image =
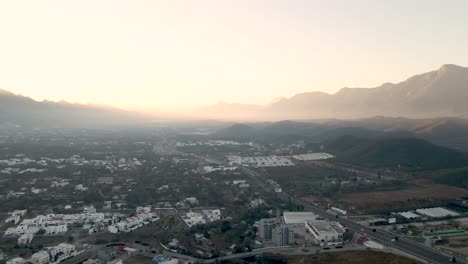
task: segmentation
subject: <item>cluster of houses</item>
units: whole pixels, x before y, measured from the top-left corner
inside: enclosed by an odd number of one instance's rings
[[[8,228],[4,233],[4,237],[18,237],[18,244],[22,245],[26,245],[30,243],[36,234],[40,232],[44,235],[52,236],[65,234],[68,230],[68,226],[81,226],[91,234],[105,230],[105,226],[108,226],[107,231],[113,233],[133,231],[159,219],[155,213],[152,213],[150,207],[138,207],[136,215],[131,217],[125,218],[121,213],[98,213],[94,207],[90,206],[84,208],[83,212],[79,214],[57,214],[39,215],[33,218],[25,219],[17,226]],[[25,211],[13,211],[7,220],[11,218],[10,222],[15,224],[19,223],[19,217],[24,216]]]
[[[200,212],[196,212],[192,211],[188,212],[184,215],[181,216],[182,219],[189,227],[200,224],[204,224],[215,221],[220,220],[221,220],[221,213],[220,209],[214,209],[212,210],[203,210]]]
[[[40,264],[56,264],[61,262],[71,257],[78,255],[82,252],[76,250],[75,246],[64,243],[59,244],[59,245],[51,247],[47,247],[43,250],[33,254],[29,260],[24,259],[20,257],[14,258],[7,261],[6,260],[6,264],[23,264],[27,263]]]
[[[160,219],[155,213],[151,212],[151,207],[138,207],[136,211],[136,215],[129,217],[124,220],[108,226],[108,232],[115,234],[121,232],[129,232],[134,231],[147,225]]]
[[[119,169],[122,170],[130,170],[137,166],[141,166],[143,162],[135,158],[111,158],[104,160],[89,160],[79,156],[80,155],[74,155],[69,158],[62,158],[56,159],[45,157],[36,160],[24,156],[24,154],[19,154],[17,157],[6,160],[0,160],[0,165],[9,167],[0,170],[0,173],[10,174],[15,173],[23,174],[26,173],[35,173],[44,171],[47,169],[30,168],[23,170],[16,167],[26,165],[30,166],[35,165],[39,167],[50,166],[54,166],[59,169],[63,168],[67,165],[82,166],[87,165],[99,167],[104,167],[112,171]]]

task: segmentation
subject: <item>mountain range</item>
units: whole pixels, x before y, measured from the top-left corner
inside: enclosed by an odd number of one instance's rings
[[[280,139],[283,141],[296,141],[299,139],[318,143],[344,136],[352,136],[362,138],[374,139],[385,138],[416,138],[426,140],[438,145],[468,152],[468,120],[466,119],[448,117],[444,118],[419,119],[399,118],[377,116],[376,117],[352,120],[324,119],[305,122],[291,121],[268,122],[236,124],[219,129],[216,134],[219,138],[244,139],[249,139],[278,141]]]
[[[271,120],[329,118],[339,118],[343,119],[371,117],[381,115],[381,116],[421,118],[436,117],[468,117],[468,68],[455,65],[447,64],[437,70],[414,76],[400,83],[385,83],[380,86],[372,88],[343,88],[334,94],[330,94],[322,92],[308,92],[295,95],[290,98],[284,98],[266,106],[221,103],[201,110],[201,113],[210,114],[214,117],[231,117],[248,119],[252,117]]]
[[[63,101],[58,102],[44,101],[39,102],[27,97],[16,95],[8,91],[0,89],[0,128],[16,127],[25,128],[62,128],[66,127],[85,128],[95,128],[136,124],[151,121],[150,117],[138,113],[126,111],[111,107],[94,105],[74,104]]]
[[[394,84],[388,82],[376,88],[344,88],[334,94],[329,94],[321,92],[311,92],[298,94],[290,98],[278,99],[266,106],[250,105],[235,103],[222,103],[204,108],[198,111],[193,111],[193,115],[206,118],[225,119],[283,120],[342,119],[359,119],[377,116],[418,118],[451,117],[468,117],[468,68],[449,64],[443,66],[438,70],[414,76],[402,82]],[[17,95],[5,90],[0,90],[0,126],[49,127],[88,127],[129,124],[148,122],[154,118],[140,113],[125,111],[120,109],[93,105],[73,104],[65,102],[36,101],[28,97]],[[395,129],[396,123],[400,126],[411,126],[414,122],[403,119],[391,119],[391,126]],[[425,126],[417,127],[412,129],[423,131],[432,129],[432,123]],[[450,122],[445,119],[439,122]],[[385,123],[379,122],[380,127]],[[458,133],[456,129],[451,133]]]

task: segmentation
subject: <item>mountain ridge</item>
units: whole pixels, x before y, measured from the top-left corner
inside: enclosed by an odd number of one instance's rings
[[[379,86],[370,88],[355,88],[345,87],[333,94],[317,91],[300,93],[288,98],[283,98],[271,104],[263,106],[236,104],[226,104],[220,109],[224,113],[236,113],[238,118],[249,120],[255,119],[274,120],[281,120],[288,119],[301,120],[319,118],[336,118],[345,119],[366,118],[380,115],[394,117],[423,118],[446,117],[468,117],[468,109],[468,68],[452,64],[445,64],[436,70],[412,76],[403,81],[396,83],[386,82]],[[207,112],[213,117],[217,117],[218,110],[217,106],[211,106]]]
[[[44,100],[45,101],[37,101],[31,98],[20,95],[4,90],[0,90],[0,128],[6,124],[10,127],[44,128],[48,127],[61,128],[71,127],[88,128],[96,128],[108,126],[118,126],[146,122],[150,122],[150,117],[142,114],[123,110],[107,106],[103,106],[71,103],[63,101],[56,102]]]

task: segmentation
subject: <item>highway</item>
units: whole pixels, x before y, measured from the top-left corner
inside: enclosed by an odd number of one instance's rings
[[[331,220],[340,222],[340,224],[353,231],[363,233],[369,238],[388,247],[400,250],[430,263],[450,263],[450,260],[453,256],[446,253],[426,246],[406,238],[399,236],[397,242],[395,239],[396,235],[389,232],[378,230],[375,233],[371,228],[356,223],[344,218],[337,218],[335,214],[332,214],[312,204],[289,195],[283,191],[284,192],[278,193],[280,198],[286,201],[290,200],[295,203],[304,206],[304,210],[313,212],[322,217]],[[268,189],[265,179],[257,172],[249,168],[243,167],[243,171],[262,188]],[[457,258],[457,263],[468,263],[467,259]]]

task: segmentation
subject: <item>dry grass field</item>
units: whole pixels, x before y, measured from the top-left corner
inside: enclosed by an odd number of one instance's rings
[[[441,247],[457,253],[461,254],[465,256],[468,256],[468,237],[467,233],[462,235],[448,236],[444,237],[448,240],[448,243],[442,246]]]
[[[416,186],[407,189],[391,191],[365,192],[345,194],[337,198],[339,202],[350,206],[354,206],[358,211],[364,211],[368,213],[377,213],[382,211],[411,209],[417,207],[428,206],[438,201],[445,201],[468,196],[468,190],[456,187],[434,183],[428,180],[419,180],[412,182]]]

